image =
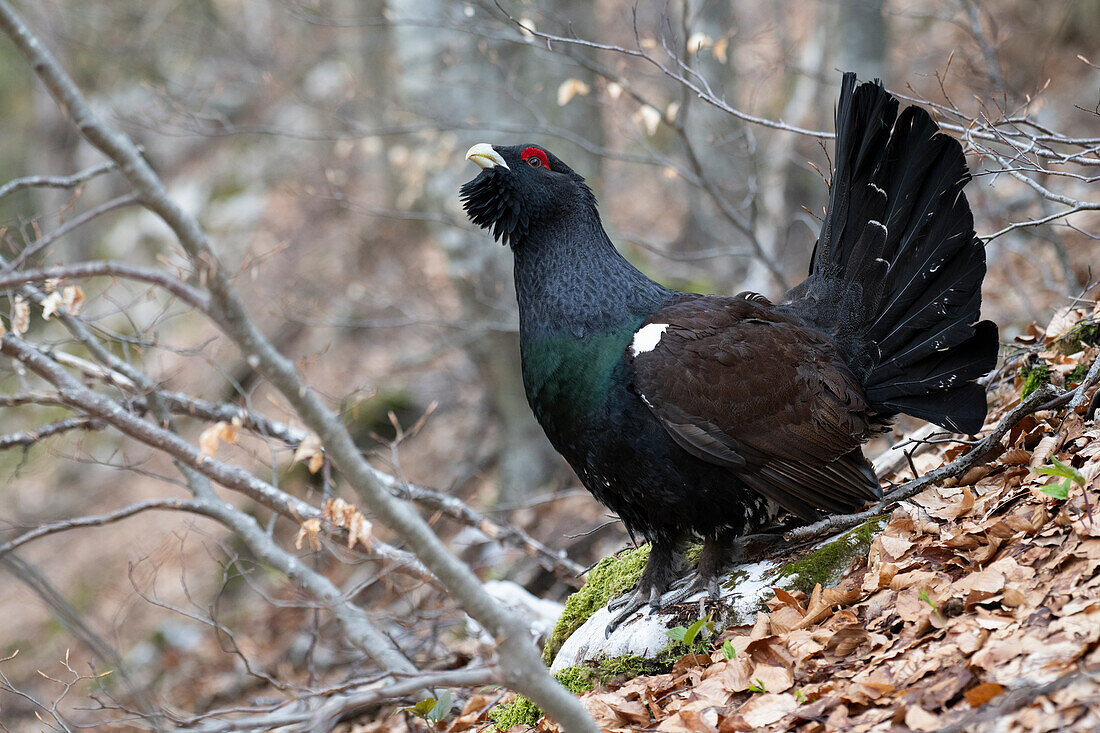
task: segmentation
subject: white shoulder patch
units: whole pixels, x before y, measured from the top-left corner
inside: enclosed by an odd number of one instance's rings
[[[637,357],[639,354],[651,351],[657,346],[662,336],[669,326],[669,324],[655,323],[651,323],[642,327],[635,333],[630,347],[633,357]]]

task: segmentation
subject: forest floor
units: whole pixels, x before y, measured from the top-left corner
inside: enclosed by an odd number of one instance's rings
[[[579,697],[604,731],[665,731],[669,733],[727,733],[733,731],[1009,731],[1100,730],[1100,437],[1100,429],[1086,402],[1079,409],[1042,411],[1024,418],[1006,435],[999,452],[960,477],[926,489],[895,509],[865,558],[857,558],[835,588],[816,587],[810,595],[778,589],[751,624],[712,632],[705,652],[684,654],[665,674],[592,680],[596,686]],[[1029,337],[1055,384],[1074,387],[1099,351],[1091,345],[1069,354],[1054,322],[1046,333],[1037,330]],[[491,704],[498,690],[472,696],[458,717],[443,728],[452,733],[491,729]],[[1021,394],[1045,374],[1027,380],[1016,373],[992,393],[989,427],[1020,402]],[[912,469],[922,473],[958,458],[969,446],[954,440],[932,445],[914,459]],[[393,717],[353,726],[352,731],[393,730]],[[545,717],[533,729],[549,733],[560,729]],[[908,469],[887,479],[906,480]]]

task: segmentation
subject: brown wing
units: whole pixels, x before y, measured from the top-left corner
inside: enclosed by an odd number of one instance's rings
[[[823,510],[837,512],[849,510],[880,495],[877,479],[858,448],[869,431],[866,402],[860,385],[824,335],[775,312],[766,301],[742,296],[731,298],[701,296],[685,299],[648,317],[630,351],[634,368],[634,388],[679,445],[699,458],[728,467],[751,487],[807,521]]]

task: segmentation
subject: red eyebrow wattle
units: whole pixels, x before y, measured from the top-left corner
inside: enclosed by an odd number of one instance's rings
[[[548,157],[544,151],[536,147],[528,147],[521,153],[521,159],[525,162],[532,157],[539,159],[544,168],[550,168]]]

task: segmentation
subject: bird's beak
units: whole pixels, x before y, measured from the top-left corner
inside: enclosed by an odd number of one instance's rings
[[[478,143],[470,148],[466,154],[465,159],[473,162],[483,169],[488,169],[493,167],[500,166],[507,170],[509,167],[500,154],[495,151],[491,145],[486,143]]]

